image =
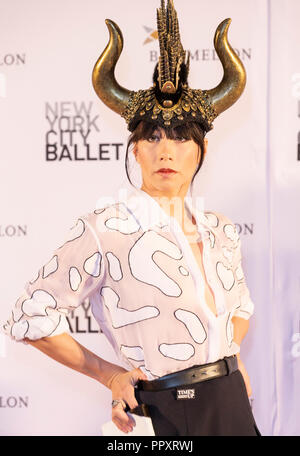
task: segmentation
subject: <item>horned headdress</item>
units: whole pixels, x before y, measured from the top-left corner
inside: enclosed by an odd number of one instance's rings
[[[189,64],[190,58],[189,53],[183,49],[180,36],[177,14],[172,0],[168,0],[167,7],[164,0],[161,0],[161,6],[157,11],[157,20],[160,54],[159,61],[155,68],[153,78],[153,86],[145,90],[131,91],[119,85],[115,78],[115,68],[123,48],[123,38],[122,33],[117,24],[110,20],[105,20],[110,34],[109,43],[95,65],[93,70],[92,79],[94,88],[98,96],[108,107],[125,118],[129,130],[133,131],[139,122],[143,120],[154,123],[164,128],[173,128],[181,124],[189,122],[198,122],[206,133],[213,128],[212,123],[216,117],[235,103],[243,92],[246,82],[246,72],[241,60],[229,44],[227,35],[231,19],[226,19],[217,26],[214,39],[214,46],[223,67],[224,74],[222,80],[215,88],[207,90],[191,89],[188,85]]]

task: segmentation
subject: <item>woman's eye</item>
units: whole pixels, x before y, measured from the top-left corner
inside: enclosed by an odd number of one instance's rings
[[[156,142],[160,140],[158,139],[160,139],[158,135],[153,135],[149,137],[148,140],[150,142]]]
[[[175,140],[179,142],[183,142],[187,141],[187,139],[183,137],[176,137]]]

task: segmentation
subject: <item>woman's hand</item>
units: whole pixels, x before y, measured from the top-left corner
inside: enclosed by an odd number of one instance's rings
[[[109,386],[112,392],[112,399],[121,401],[119,404],[112,408],[112,420],[119,430],[126,433],[133,431],[133,426],[135,426],[135,421],[124,410],[128,403],[129,408],[133,409],[138,406],[138,404],[135,398],[134,389],[134,385],[140,380],[147,380],[147,376],[138,368],[131,371],[124,373],[119,373],[114,376],[111,381]]]
[[[243,363],[240,358],[240,356],[241,355],[237,354],[238,363],[238,367],[243,377],[245,384],[248,396],[249,398],[252,394],[252,390],[249,376]]]

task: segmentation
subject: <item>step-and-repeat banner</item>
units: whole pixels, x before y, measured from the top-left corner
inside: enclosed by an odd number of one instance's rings
[[[213,37],[218,24],[226,18],[231,18],[229,41],[244,63],[247,73],[247,86],[240,100],[214,122],[215,128],[208,135],[208,153],[204,164],[194,183],[193,196],[203,196],[206,209],[225,213],[234,221],[241,237],[244,269],[255,310],[248,333],[242,345],[242,357],[249,373],[253,391],[251,403],[258,426],[264,435],[300,435],[300,358],[299,265],[300,243],[299,236],[300,118],[300,74],[299,31],[300,5],[298,0],[177,0],[175,5],[179,16],[183,46],[191,52],[190,87],[208,89],[216,86],[222,78],[222,67],[213,46]],[[93,210],[99,197],[114,195],[121,185],[129,187],[125,170],[125,153],[128,134],[124,120],[105,107],[96,96],[92,87],[91,74],[95,62],[108,42],[105,18],[113,19],[123,31],[124,49],[116,70],[118,83],[132,90],[147,88],[152,84],[152,73],[158,58],[156,15],[159,0],[124,2],[120,0],[43,1],[0,0],[0,202],[0,287],[1,293],[0,320],[5,321],[24,286],[48,260],[78,216]],[[0,335],[0,435],[101,435],[102,424],[110,420],[111,393],[104,386],[55,362],[32,347]],[[96,324],[87,301],[68,316],[71,334],[81,343],[105,359],[117,362],[114,352]],[[131,156],[129,170],[135,185],[141,186],[138,166]]]

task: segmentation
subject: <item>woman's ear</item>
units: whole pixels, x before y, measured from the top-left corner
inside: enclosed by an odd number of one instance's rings
[[[207,152],[208,146],[208,139],[206,138],[204,138],[204,152],[203,150],[204,158]]]

